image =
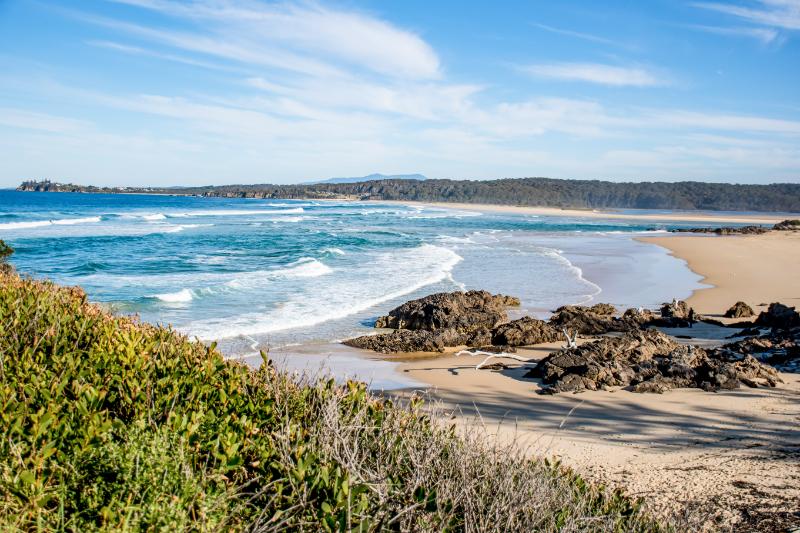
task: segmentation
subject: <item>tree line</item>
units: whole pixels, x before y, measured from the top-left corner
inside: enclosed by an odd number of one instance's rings
[[[18,189],[32,191],[153,193],[223,197],[305,199],[348,199],[478,203],[508,205],[588,209],[599,208],[796,212],[800,212],[800,184],[782,183],[761,185],[695,182],[648,182],[626,183],[592,180],[565,180],[545,178],[522,178],[475,181],[440,179],[422,181],[389,179],[349,183],[331,183],[287,185],[263,184],[160,188],[130,188],[87,187],[78,185],[31,181],[23,183]]]

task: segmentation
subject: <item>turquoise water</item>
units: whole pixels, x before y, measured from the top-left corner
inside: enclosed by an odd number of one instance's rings
[[[477,288],[521,296],[523,313],[543,314],[562,304],[604,300],[620,305],[655,305],[674,296],[682,297],[698,286],[696,275],[658,248],[632,241],[641,232],[668,228],[660,224],[484,213],[463,210],[376,203],[225,199],[134,195],[0,192],[0,237],[17,248],[13,261],[19,272],[84,287],[92,299],[111,304],[118,312],[139,314],[144,320],[171,324],[179,330],[208,341],[216,340],[225,353],[239,356],[263,347],[332,341],[368,331],[372,320],[400,302],[436,291]]]

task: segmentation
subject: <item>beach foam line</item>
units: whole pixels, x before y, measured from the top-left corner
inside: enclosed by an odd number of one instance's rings
[[[579,267],[575,265],[563,255],[564,251],[559,249],[543,247],[539,247],[538,252],[546,256],[556,259],[572,272],[573,272],[577,279],[585,283],[591,287],[595,291],[591,294],[586,295],[584,301],[577,303],[580,305],[587,303],[602,292],[602,288],[598,285],[587,279],[583,275],[583,270]]]
[[[173,218],[200,217],[213,216],[247,216],[270,215],[299,214],[305,212],[304,208],[300,207],[278,210],[274,209],[248,210],[230,209],[208,210],[195,210],[179,212],[166,213],[166,217]]]
[[[75,225],[101,222],[101,216],[95,216],[93,217],[89,217],[65,219],[16,222],[0,224],[0,230],[29,229],[57,225]]]
[[[281,331],[308,327],[347,317],[414,292],[426,286],[451,279],[451,271],[463,258],[449,249],[424,243],[419,247],[381,254],[364,265],[369,268],[384,272],[385,278],[370,285],[370,277],[375,278],[372,272],[352,273],[349,279],[322,285],[318,283],[295,294],[293,298],[271,311],[263,312],[250,312],[230,317],[221,317],[193,322],[181,327],[181,331],[204,340],[224,339],[245,336],[257,336]],[[387,271],[392,267],[401,270],[394,273]],[[405,277],[399,282],[402,273]],[[413,265],[409,273],[409,265]]]

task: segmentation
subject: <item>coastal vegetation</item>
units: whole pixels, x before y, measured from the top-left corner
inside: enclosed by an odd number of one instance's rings
[[[266,353],[258,370],[223,358],[215,348],[188,339],[173,330],[114,315],[88,301],[84,291],[0,272],[0,421],[0,530],[177,530],[452,531],[656,531],[665,529],[645,515],[641,502],[589,483],[555,462],[530,458],[513,446],[487,442],[480,431],[457,431],[450,421],[415,398],[405,404],[374,396],[360,383],[337,384],[331,380],[299,381],[274,369]]]
[[[285,185],[272,185],[266,184],[160,188],[115,188],[61,184],[45,181],[25,181],[17,189],[25,191],[135,193],[149,193],[252,198],[315,199],[354,199],[470,203],[588,209],[612,208],[617,209],[723,210],[736,211],[800,212],[800,184],[782,183],[763,185],[693,182],[614,182],[594,180],[563,180],[544,178],[523,178],[519,179],[475,180],[413,180],[393,179],[365,181],[356,183],[328,183]]]

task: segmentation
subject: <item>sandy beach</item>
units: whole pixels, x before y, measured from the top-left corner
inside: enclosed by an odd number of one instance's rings
[[[461,413],[461,423],[485,425],[486,431],[502,439],[514,439],[537,455],[554,456],[593,479],[625,488],[632,494],[644,497],[655,512],[675,513],[692,506],[705,517],[708,530],[748,527],[769,514],[795,513],[800,496],[800,375],[781,374],[784,383],[773,389],[743,389],[714,393],[691,389],[673,390],[661,395],[637,394],[622,390],[544,396],[536,393],[539,387],[534,380],[522,378],[526,365],[513,361],[502,371],[475,370],[480,357],[448,355],[408,360],[399,367],[400,373],[425,384],[426,393]],[[795,274],[800,261],[800,234],[775,233],[757,236],[707,237],[688,236],[647,238],[642,241],[666,247],[713,287],[697,291],[688,301],[704,314],[718,315],[739,299],[754,305],[776,301],[795,306],[800,300],[800,278]],[[720,344],[731,330],[706,325],[701,330],[695,329],[693,343]],[[556,343],[519,352],[537,360],[561,345]]]
[[[713,287],[696,291],[687,302],[701,313],[712,315],[720,314],[738,300],[744,301],[757,310],[765,309],[764,304],[777,301],[794,307],[800,304],[800,232],[772,232],[764,235],[720,236],[673,236],[640,238],[639,241],[655,244],[670,250],[671,254],[687,261],[689,268],[704,277],[703,282]]]
[[[673,212],[656,214],[646,211],[638,213],[633,210],[628,210],[624,213],[611,210],[567,209],[548,207],[512,206],[485,204],[438,202],[388,201],[382,201],[378,203],[389,204],[413,205],[474,211],[528,215],[573,217],[597,219],[610,219],[652,221],[692,222],[706,223],[717,226],[722,223],[747,224],[765,224],[772,225],[787,218],[800,218],[800,215],[776,215],[760,214],[756,215],[742,214],[718,214],[710,212]]]

